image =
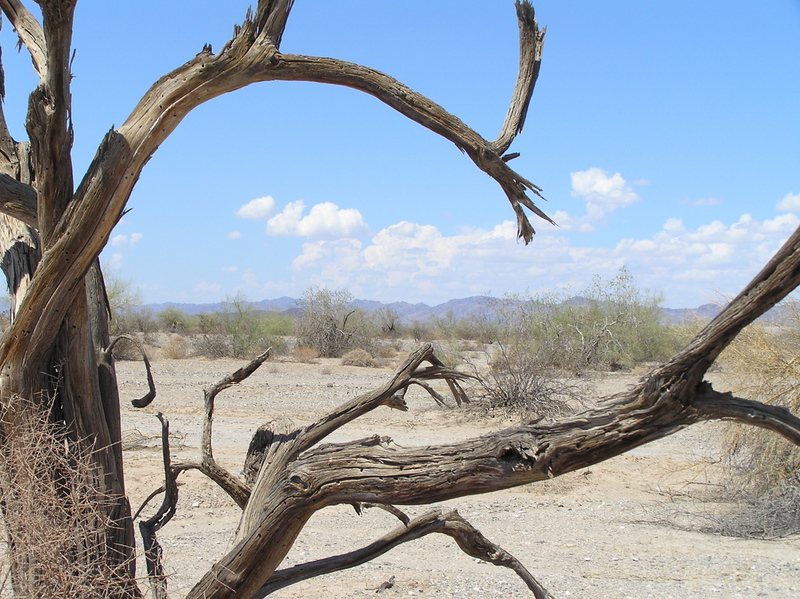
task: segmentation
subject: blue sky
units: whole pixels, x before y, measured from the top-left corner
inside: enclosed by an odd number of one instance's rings
[[[543,63],[523,134],[513,143],[514,169],[544,188],[545,209],[561,227],[533,221],[537,234],[529,247],[516,241],[513,214],[500,188],[448,142],[393,112],[375,99],[347,89],[305,83],[263,83],[215,100],[194,111],[148,163],[102,259],[108,271],[137,284],[146,302],[214,302],[239,292],[254,300],[288,295],[298,297],[309,284],[348,289],[362,299],[436,303],[469,295],[581,290],[595,274],[610,278],[625,264],[643,287],[664,292],[667,307],[689,307],[737,293],[800,222],[800,1],[571,2],[551,0],[533,3],[541,26],[547,26]],[[381,69],[436,101],[486,137],[493,140],[503,120],[516,75],[518,43],[513,1],[430,0],[317,2],[296,0],[282,45],[283,52],[333,56]],[[73,94],[76,180],[81,176],[106,130],[122,123],[151,82],[197,54],[206,42],[218,51],[245,14],[248,2],[192,0],[80,1],[76,16]],[[5,113],[16,139],[24,139],[24,110],[35,81],[28,56],[14,51],[15,36],[6,22],[0,35],[6,78]]]

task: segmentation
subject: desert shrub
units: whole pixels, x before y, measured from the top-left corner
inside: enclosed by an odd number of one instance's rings
[[[2,536],[4,580],[13,561],[21,565],[13,582],[13,596],[24,597],[41,596],[38,592],[47,587],[49,597],[58,599],[77,598],[98,599],[109,597],[113,586],[125,573],[112,570],[113,556],[109,555],[103,523],[108,519],[104,512],[114,503],[100,487],[91,463],[90,446],[71,440],[61,426],[48,422],[49,407],[46,403],[38,406],[29,405],[21,419],[19,410],[15,418],[14,435],[4,439],[0,464],[0,501],[4,531]],[[27,402],[16,397],[12,403],[17,407]],[[8,590],[0,588],[4,597]]]
[[[385,306],[375,311],[372,315],[372,319],[379,330],[381,336],[385,339],[396,339],[400,337],[404,334],[404,328],[401,323],[399,316],[396,310],[388,306]]]
[[[525,417],[535,416],[549,417],[569,412],[572,401],[579,401],[578,389],[564,375],[564,363],[571,350],[558,335],[547,335],[542,316],[538,303],[510,300],[498,304],[493,319],[485,322],[483,334],[490,341],[485,350],[488,368],[479,379],[490,409],[521,415]]]
[[[370,353],[363,349],[358,348],[348,352],[342,356],[341,361],[343,365],[363,367],[377,367],[379,363]]]
[[[324,288],[312,287],[305,291],[299,305],[301,313],[296,325],[297,345],[312,347],[323,357],[340,357],[345,353],[357,347],[373,353],[379,331],[375,322],[365,311],[352,307],[353,296],[346,290],[332,291]]]
[[[175,307],[171,306],[159,312],[156,316],[157,323],[160,330],[167,333],[176,333],[185,334],[189,332],[192,327],[192,317],[183,311]]]
[[[735,535],[774,537],[800,532],[800,450],[780,435],[763,429],[731,425],[725,433],[726,499],[737,503],[737,508],[720,521],[721,531]],[[745,329],[722,355],[720,360],[737,396],[786,407],[796,414],[800,408],[800,308],[796,303],[785,305],[785,319],[776,323],[756,323]]]
[[[293,351],[293,356],[295,361],[305,363],[312,363],[316,362],[319,357],[319,354],[316,349],[306,346],[297,346]]]
[[[193,347],[193,353],[199,356],[215,359],[227,357],[231,356],[231,350],[230,345],[226,336],[218,333],[201,333],[193,339],[192,345]]]
[[[106,293],[108,298],[111,317],[109,321],[109,332],[111,336],[128,335],[137,337],[141,343],[150,345],[154,344],[157,325],[151,311],[141,306],[142,299],[140,293],[131,280],[124,280],[108,273],[105,277]],[[141,359],[141,354],[134,344],[124,342],[116,344],[113,354],[116,360],[136,360]]]
[[[462,340],[478,341],[483,339],[483,330],[482,323],[493,307],[493,303],[486,305],[482,313],[476,314],[472,314],[462,317],[456,317],[452,311],[448,311],[444,316],[434,316],[431,320],[430,325],[435,332],[436,338],[449,341]]]
[[[289,317],[273,312],[259,312],[241,293],[227,299],[224,305],[224,313],[220,315],[220,320],[223,331],[227,335],[232,357],[253,357],[271,347],[274,353],[286,353],[287,345],[282,336],[292,333],[292,321]]]
[[[416,342],[431,341],[434,336],[434,332],[430,324],[426,321],[413,320],[409,326],[405,329],[409,337],[413,338]]]
[[[176,334],[171,334],[165,343],[161,347],[162,357],[169,359],[184,359],[190,356],[191,345],[187,339],[184,336]]]

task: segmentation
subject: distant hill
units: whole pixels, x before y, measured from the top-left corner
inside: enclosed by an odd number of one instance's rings
[[[387,308],[394,310],[402,323],[409,324],[415,321],[422,322],[445,317],[449,314],[458,319],[471,315],[480,315],[491,311],[492,304],[499,300],[489,296],[473,296],[465,298],[450,300],[444,303],[433,306],[423,303],[394,302],[386,304],[378,301],[357,299],[353,301],[353,306],[371,313]],[[705,304],[696,308],[688,309],[663,308],[664,321],[670,324],[686,324],[709,321],[719,313],[722,307],[716,304]],[[156,314],[171,306],[191,315],[203,313],[220,312],[226,310],[223,302],[204,304],[197,304],[168,302],[143,306]],[[273,310],[294,315],[299,314],[299,299],[284,296],[276,299],[267,299],[251,303],[256,309],[266,311]],[[764,316],[765,320],[771,321],[782,316],[782,311],[779,306]],[[577,296],[567,301],[580,303],[585,299]]]

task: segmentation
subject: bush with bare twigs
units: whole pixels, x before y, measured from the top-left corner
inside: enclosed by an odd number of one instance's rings
[[[737,507],[717,524],[721,532],[738,536],[778,537],[800,532],[800,450],[782,437],[759,428],[731,425],[725,434],[727,475],[725,499],[734,501]],[[737,395],[769,404],[783,406],[796,413],[800,408],[800,305],[793,303],[782,307],[783,314],[778,322],[753,324],[741,334],[722,356],[722,363],[736,389]]]
[[[362,349],[358,348],[348,352],[342,356],[341,361],[343,365],[347,365],[361,367],[378,367],[379,363],[370,353]]]
[[[330,290],[318,287],[311,287],[305,291],[300,303],[301,314],[298,320],[296,332],[298,345],[312,347],[323,357],[338,357],[355,348],[360,348],[372,353],[380,330],[373,320],[364,311],[352,306],[353,296],[346,290]]]
[[[3,541],[15,551],[4,551],[4,587],[12,584],[15,597],[35,597],[42,588],[48,588],[48,597],[59,599],[99,599],[108,597],[111,589],[119,589],[118,583],[126,577],[125,572],[111,569],[103,526],[96,525],[105,518],[103,507],[111,504],[101,488],[88,456],[91,449],[84,443],[69,440],[60,425],[51,423],[48,418],[49,408],[46,404],[25,410],[14,410],[14,435],[5,437],[0,462],[0,503],[2,507]],[[15,398],[9,403],[18,405],[26,400]],[[10,414],[8,407],[2,415],[3,422]]]

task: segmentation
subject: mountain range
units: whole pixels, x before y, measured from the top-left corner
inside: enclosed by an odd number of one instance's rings
[[[423,303],[394,302],[384,303],[378,301],[357,299],[352,302],[353,306],[370,313],[386,308],[394,310],[402,323],[423,322],[436,318],[442,318],[450,315],[458,319],[471,315],[488,312],[498,299],[488,296],[473,296],[468,298],[455,299],[433,306]],[[721,311],[721,305],[708,303],[695,308],[662,308],[665,322],[672,324],[681,324],[712,319]],[[169,303],[150,304],[143,306],[156,314],[169,307],[177,308],[188,314],[220,312],[226,310],[223,302],[203,304],[177,303]],[[274,310],[282,313],[295,314],[299,313],[299,300],[286,296],[274,299],[267,299],[251,303],[255,309],[266,311]],[[575,297],[567,301],[582,302],[583,298]]]

